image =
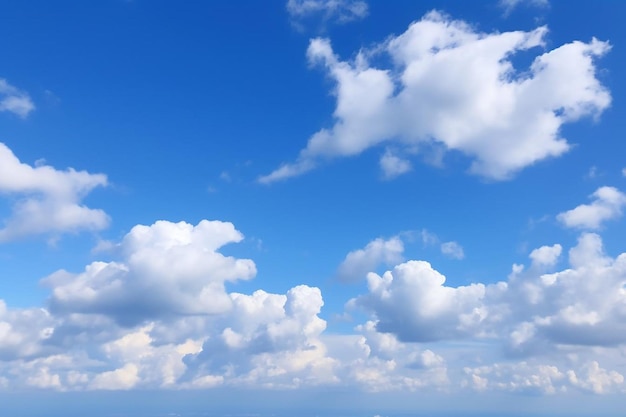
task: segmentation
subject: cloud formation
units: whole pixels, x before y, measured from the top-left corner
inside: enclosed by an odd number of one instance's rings
[[[102,209],[93,209],[81,204],[81,200],[96,187],[108,185],[107,178],[104,174],[92,174],[85,171],[77,171],[72,168],[62,171],[47,165],[31,166],[21,162],[5,144],[0,143],[0,193],[15,198],[12,216],[4,221],[4,226],[0,231],[0,243],[32,235],[73,233],[85,230],[93,231],[105,229],[109,223],[109,216]]]
[[[604,186],[597,189],[590,197],[594,199],[591,204],[582,204],[573,209],[559,214],[557,218],[562,224],[569,228],[598,230],[605,221],[611,220],[621,217],[623,208],[626,207],[626,194],[613,187]]]
[[[0,112],[10,112],[22,118],[26,118],[35,108],[35,106],[28,94],[11,85],[4,79],[0,78]]]
[[[328,159],[357,155],[370,148],[392,143],[397,150],[380,161],[385,176],[393,176],[409,170],[406,162],[393,164],[414,153],[416,146],[433,144],[461,152],[471,159],[470,172],[493,180],[505,180],[524,168],[547,158],[560,156],[571,147],[560,134],[561,126],[587,116],[597,116],[611,104],[610,94],[596,77],[595,60],[609,51],[609,43],[594,39],[587,43],[577,41],[537,54],[529,68],[515,68],[511,59],[516,53],[545,47],[546,27],[541,27],[529,32],[480,33],[463,21],[453,20],[438,12],[432,12],[410,25],[404,33],[372,48],[361,50],[353,61],[344,61],[334,52],[329,40],[319,38],[311,40],[307,53],[310,63],[323,67],[335,84],[336,107],[333,127],[321,129],[311,137],[295,162],[284,164],[258,181],[266,184],[303,174]],[[392,65],[387,68],[376,66],[381,54],[391,59]]]
[[[124,238],[118,247],[123,257],[119,262],[94,262],[86,267],[82,273],[74,274],[61,270],[46,278],[43,283],[53,289],[50,304],[52,312],[99,314],[114,318],[119,324],[134,325],[153,319],[171,316],[202,314],[220,314],[232,308],[232,301],[224,289],[224,282],[251,279],[256,273],[255,263],[248,259],[238,259],[220,254],[217,250],[226,244],[240,242],[244,236],[230,223],[203,220],[195,226],[184,222],[174,223],[161,220],[150,226],[137,225]]]

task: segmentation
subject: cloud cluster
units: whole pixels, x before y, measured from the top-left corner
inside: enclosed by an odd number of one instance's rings
[[[295,162],[286,164],[258,180],[262,183],[270,183],[302,174],[315,168],[322,160],[357,155],[370,148],[387,145],[380,163],[385,177],[390,178],[411,170],[408,158],[421,148],[438,146],[463,153],[471,159],[470,172],[490,179],[501,180],[509,178],[521,169],[550,157],[556,157],[568,151],[570,145],[560,134],[562,126],[586,116],[597,116],[611,104],[610,94],[596,77],[595,60],[609,51],[610,44],[594,39],[587,43],[576,41],[537,54],[529,68],[515,68],[512,60],[516,53],[544,48],[547,29],[543,27],[527,32],[480,33],[466,23],[433,11],[419,21],[412,23],[404,33],[370,49],[360,51],[352,61],[345,61],[335,54],[328,39],[312,39],[307,54],[310,62],[323,67],[335,84],[336,107],[333,127],[321,129],[311,137]],[[377,66],[381,53],[391,59],[392,65],[387,68]]]
[[[251,260],[228,257],[219,252],[224,245],[241,241],[243,236],[231,223],[204,220],[196,225],[160,221],[148,226],[136,226],[115,246],[119,259],[111,262],[94,262],[78,275],[61,270],[43,280],[52,292],[46,309],[10,309],[0,301],[0,387],[35,387],[62,390],[124,390],[138,388],[207,388],[221,385],[274,388],[338,385],[372,391],[461,389],[555,393],[578,389],[601,394],[623,389],[623,372],[618,371],[620,351],[614,347],[626,345],[626,253],[612,259],[603,252],[600,236],[583,232],[577,245],[569,250],[569,268],[553,272],[563,251],[561,245],[543,246],[531,252],[529,266],[514,265],[511,276],[495,284],[447,285],[445,277],[424,260],[402,262],[383,274],[368,273],[368,291],[348,303],[349,309],[361,309],[370,317],[351,334],[326,333],[326,321],[319,316],[324,302],[320,289],[301,284],[280,295],[260,290],[247,294],[226,291],[225,283],[254,277],[255,267]],[[402,253],[402,241],[378,239],[345,259],[356,259],[352,267],[359,269],[366,254],[392,264]]]
[[[95,231],[103,229],[108,226],[109,218],[103,210],[89,208],[81,203],[82,199],[95,188],[107,185],[107,177],[102,174],[92,174],[85,171],[77,171],[71,168],[61,171],[47,165],[32,166],[21,162],[5,144],[0,143],[0,193],[14,198],[13,212],[11,217],[4,220],[4,227],[0,229],[0,243],[32,235],[46,234],[50,235],[87,230]]]
[[[22,118],[26,118],[35,108],[34,104],[28,94],[11,85],[4,79],[0,78],[0,112],[10,112]]]

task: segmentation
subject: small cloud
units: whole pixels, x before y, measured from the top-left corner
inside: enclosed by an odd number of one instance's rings
[[[593,179],[597,178],[602,175],[602,174],[595,165],[591,167],[585,176],[585,178],[589,179]]]
[[[399,176],[410,171],[412,168],[410,161],[399,157],[393,153],[388,149],[381,157],[379,162],[381,169],[383,173],[383,179],[389,180]]]
[[[318,17],[327,22],[332,21],[340,24],[362,19],[368,15],[368,5],[365,1],[355,0],[288,0],[286,7],[289,14],[294,24],[300,25],[300,21],[307,18]]]
[[[436,234],[432,233],[425,229],[423,229],[420,233],[421,238],[424,245],[428,246],[435,245],[439,243],[439,239]]]
[[[504,15],[507,16],[516,8],[519,6],[527,6],[541,8],[546,8],[550,5],[548,0],[499,0],[499,6],[504,9]]]
[[[626,168],[623,168],[621,172],[622,174],[622,176],[626,177]]]
[[[337,276],[344,282],[356,281],[360,279],[364,279],[368,273],[372,271],[381,264],[392,265],[401,261],[404,250],[404,246],[402,241],[399,237],[395,236],[387,240],[378,238],[368,243],[365,248],[356,250],[349,252],[338,268]]]
[[[219,178],[223,181],[227,182],[231,182],[232,180],[231,175],[226,171],[222,171],[219,176]]]
[[[6,145],[0,143],[0,192],[15,198],[11,217],[4,219],[4,227],[0,229],[0,243],[34,235],[45,235],[52,238],[49,242],[53,245],[60,235],[66,233],[75,233],[86,230],[91,231],[101,230],[107,227],[110,221],[109,217],[103,210],[90,208],[82,203],[83,198],[95,188],[108,186],[106,174],[92,174],[85,171],[77,171],[71,168],[64,170],[58,170],[40,160],[33,166],[21,162]]]
[[[22,118],[26,118],[30,112],[34,111],[35,106],[28,94],[11,85],[4,79],[0,79],[0,112],[6,111],[13,113]]]
[[[593,202],[589,204],[582,204],[571,210],[558,214],[557,219],[564,225],[569,228],[586,229],[599,229],[605,221],[617,218],[622,215],[622,210],[626,205],[626,195],[613,187],[604,186],[597,189],[590,197],[594,198]]]
[[[558,260],[561,254],[562,250],[562,245],[556,244],[552,246],[543,246],[532,251],[529,256],[532,261],[534,265],[543,266],[553,266]]]
[[[464,251],[461,245],[454,241],[448,241],[450,242],[445,242],[441,244],[440,248],[442,253],[450,258],[458,260],[464,259],[465,256]]]

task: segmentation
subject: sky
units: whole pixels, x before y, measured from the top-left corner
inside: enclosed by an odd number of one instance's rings
[[[16,417],[117,416],[449,416],[621,415],[626,387],[626,184],[625,105],[626,31],[618,18],[626,13],[626,3],[608,0],[591,4],[561,0],[410,1],[354,0],[189,1],[143,0],[56,1],[30,0],[4,3],[0,15],[0,349],[0,409]]]

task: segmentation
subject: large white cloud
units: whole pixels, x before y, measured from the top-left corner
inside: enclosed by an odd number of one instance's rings
[[[615,219],[621,216],[623,208],[626,207],[626,194],[613,187],[604,186],[597,189],[591,196],[595,200],[590,204],[582,204],[573,209],[559,214],[556,218],[567,227],[583,229],[599,229],[604,221]]]
[[[482,284],[473,284],[468,286],[452,287],[445,286],[445,277],[431,267],[430,263],[423,261],[410,261],[399,265],[380,276],[374,273],[368,274],[368,284],[369,294],[354,299],[350,303],[375,313],[378,331],[396,334],[402,341],[419,342],[428,342],[474,335],[488,314],[484,301],[488,288]]]
[[[5,79],[0,78],[0,112],[4,111],[13,113],[23,118],[27,117],[29,113],[33,111],[35,107],[29,95],[8,83]]]
[[[231,223],[203,220],[195,226],[182,222],[177,223],[159,221],[150,226],[136,225],[124,238],[119,247],[122,257],[120,262],[95,262],[87,266],[84,272],[75,274],[60,270],[45,279],[44,283],[52,288],[51,309],[56,312],[76,313],[97,313],[113,317],[120,323],[133,324],[157,317],[196,314],[216,314],[232,309],[232,303],[224,287],[225,282],[252,278],[256,272],[255,264],[249,259],[238,259],[220,254],[217,250],[225,244],[242,240],[243,236]]]
[[[446,149],[460,151],[472,159],[470,172],[493,179],[507,179],[521,169],[547,158],[559,156],[571,147],[560,133],[563,124],[575,121],[585,116],[596,116],[609,106],[612,98],[596,77],[595,59],[610,50],[608,43],[594,39],[587,43],[575,41],[547,51],[537,53],[529,68],[515,68],[511,60],[516,53],[545,46],[546,27],[541,27],[529,32],[481,33],[462,21],[456,21],[436,12],[431,12],[422,19],[410,25],[406,32],[368,50],[361,50],[353,61],[343,61],[336,55],[328,39],[313,39],[307,51],[310,62],[323,66],[335,83],[336,106],[333,126],[320,130],[311,137],[295,162],[283,165],[268,175],[259,178],[260,183],[269,183],[302,174],[316,167],[321,160],[355,155],[383,143],[394,143],[396,148],[393,155],[402,164],[395,170],[389,167],[389,156],[381,162],[386,176],[393,176],[410,169],[400,151],[405,148],[407,157],[415,152],[416,145],[438,144]],[[393,65],[387,68],[377,67],[378,56],[382,53],[390,57]]]
[[[81,200],[96,187],[107,185],[107,177],[102,174],[92,174],[85,171],[77,171],[71,168],[61,171],[46,165],[31,166],[21,162],[6,145],[0,143],[0,194],[5,194],[16,199],[11,217],[4,220],[4,226],[0,231],[0,242],[11,240],[30,235],[47,234],[56,234],[86,230],[100,230],[108,226],[109,218],[103,210],[90,208],[81,204]]]

